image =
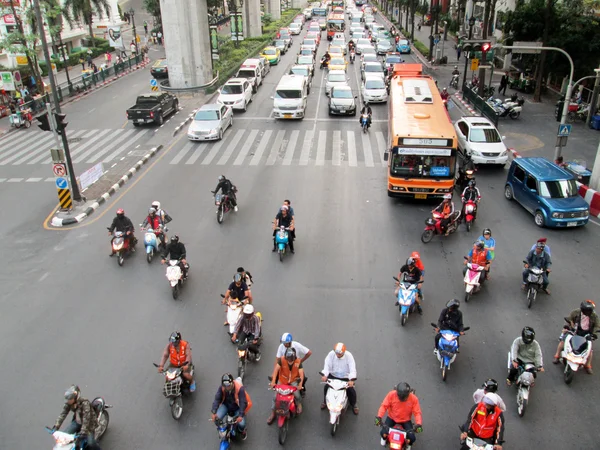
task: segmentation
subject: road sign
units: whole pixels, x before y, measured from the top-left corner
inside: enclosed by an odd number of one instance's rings
[[[158,84],[156,79],[151,79],[150,84],[152,86],[157,86],[157,84]]]
[[[72,205],[72,201],[71,194],[69,189],[58,189],[58,193],[59,201],[61,209],[71,209]]]
[[[471,70],[474,71],[478,70],[479,66],[479,59],[475,58],[474,57],[471,61]]]
[[[572,125],[568,124],[560,124],[558,129],[558,133],[557,136],[562,137],[564,137],[569,136],[571,131]]]
[[[568,136],[557,136],[555,147],[565,147],[568,139]]]
[[[434,44],[437,45],[438,44],[440,40],[437,38],[435,39],[434,40]]]
[[[62,177],[57,177],[59,178],[56,178],[55,182],[57,189],[61,190],[64,189],[68,189],[68,182],[66,178]]]
[[[56,177],[65,177],[66,175],[66,168],[65,164],[60,163],[56,163],[54,164],[53,165],[53,172]]]

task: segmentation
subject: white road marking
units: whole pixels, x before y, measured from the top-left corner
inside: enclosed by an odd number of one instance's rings
[[[277,159],[282,145],[283,139],[285,135],[285,130],[279,130],[276,136],[275,141],[272,147],[268,159],[267,157],[266,165],[271,166],[269,165],[274,165]]]
[[[191,142],[188,142],[173,159],[170,163],[171,164],[178,164],[186,155],[193,147],[195,145]]]
[[[48,272],[47,272],[43,274],[38,281],[38,282],[42,282],[43,281],[48,277],[50,273]]]
[[[333,143],[332,148],[333,146],[332,159],[332,165],[337,166],[341,165],[341,130],[333,130]]]
[[[250,165],[253,166],[258,165],[266,147],[268,143],[273,132],[273,130],[266,130],[263,135],[257,147],[254,155],[251,161],[250,160]]]
[[[186,161],[186,164],[193,164],[201,155],[208,146],[207,142],[200,145],[196,145],[196,147],[193,153],[190,157],[188,161]]]
[[[299,164],[302,166],[308,165],[312,145],[314,136],[314,130],[307,130],[305,133],[305,138],[304,138],[302,150]]]
[[[42,178],[41,177],[37,178],[38,177],[31,177],[33,178],[29,178],[25,181],[28,182],[38,182],[42,180]]]
[[[10,183],[11,182],[20,182],[25,178],[10,178],[6,181]]]
[[[373,157],[372,152],[371,146],[369,138],[368,133],[363,133],[361,130],[360,134],[362,135],[362,144],[364,155],[365,163],[366,167],[374,167]]]
[[[225,165],[233,153],[238,143],[243,142],[243,137],[245,133],[245,129],[239,129],[229,144],[226,150],[217,163],[217,165]]]
[[[255,130],[251,130],[250,134],[244,144],[243,142],[242,148],[239,153],[233,164],[237,166],[242,165],[250,149],[255,141],[258,134],[259,130],[253,129]]]
[[[286,150],[285,156],[282,164],[286,166],[291,165],[293,158],[294,153],[297,143],[299,135],[299,130],[293,130],[290,137]]]
[[[351,131],[347,131],[348,158],[349,166],[353,167],[357,167],[357,156],[356,151],[355,132]]]

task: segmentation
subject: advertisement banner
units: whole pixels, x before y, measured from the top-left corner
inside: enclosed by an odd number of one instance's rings
[[[112,47],[117,48],[124,48],[123,39],[120,27],[110,27],[108,30],[109,45]]]
[[[15,57],[17,66],[18,65],[28,65],[28,63],[27,56],[24,54],[16,54]]]
[[[1,81],[2,81],[1,85],[1,89],[5,90],[6,91],[14,91],[16,90],[15,86],[14,79],[11,72],[0,72]]]
[[[218,26],[216,25],[210,25],[209,30],[210,28],[211,55],[213,60],[218,60],[219,58],[218,43]]]

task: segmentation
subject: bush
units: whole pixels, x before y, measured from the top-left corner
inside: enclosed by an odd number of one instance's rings
[[[418,40],[414,40],[413,43],[415,47],[423,56],[427,58],[429,55],[429,48]]]

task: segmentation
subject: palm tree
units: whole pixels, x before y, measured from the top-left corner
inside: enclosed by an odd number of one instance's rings
[[[65,0],[63,7],[65,12],[65,17],[70,26],[75,21],[88,25],[91,42],[91,46],[94,47],[93,26],[93,13],[101,17],[105,14],[110,17],[111,8],[108,0]]]

